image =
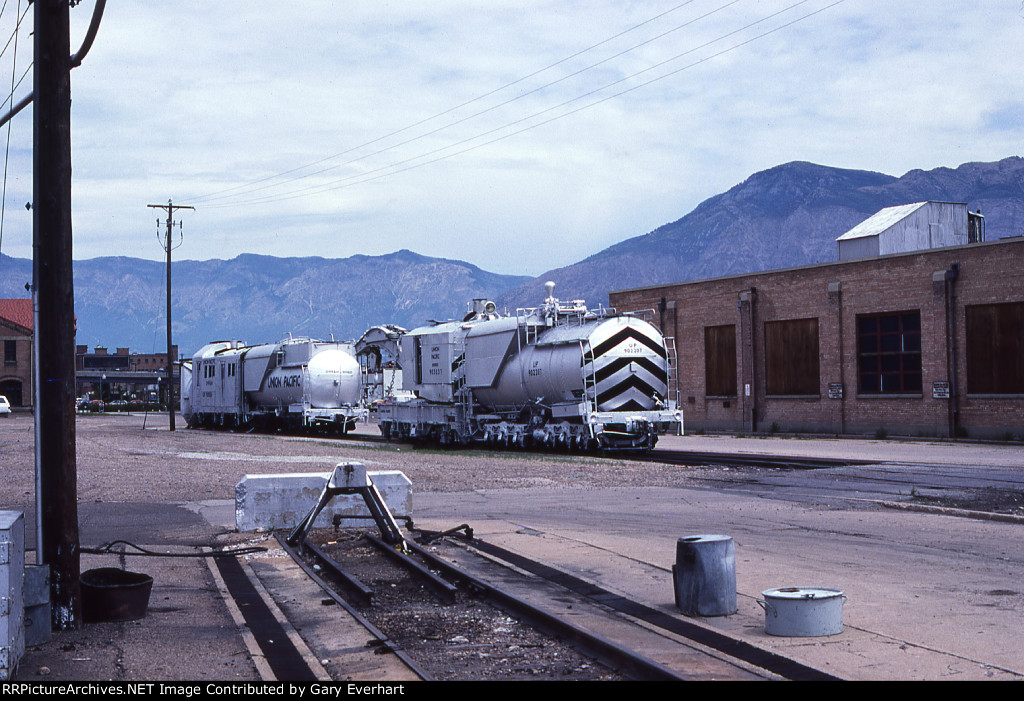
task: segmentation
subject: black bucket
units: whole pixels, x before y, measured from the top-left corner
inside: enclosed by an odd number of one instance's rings
[[[145,617],[153,581],[152,577],[143,573],[132,572],[116,568],[107,567],[92,569],[82,573],[80,579],[82,597],[83,617],[85,622],[103,622],[136,620]]]

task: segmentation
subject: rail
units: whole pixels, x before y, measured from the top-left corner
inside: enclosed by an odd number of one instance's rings
[[[297,549],[288,544],[286,538],[279,534],[274,536],[282,548],[306,574],[313,581],[337,604],[346,610],[349,615],[372,635],[379,651],[393,654],[410,670],[423,681],[432,681],[431,676],[424,671],[410,656],[397,645],[390,642],[388,636],[367,619],[353,606],[327,581],[301,556]],[[328,561],[317,558],[321,562]]]
[[[633,680],[682,681],[686,677],[623,646],[594,634],[561,617],[533,605],[461,569],[411,541],[405,541],[410,554],[404,554],[390,545],[371,536],[367,536],[381,551],[419,577],[428,579],[435,591],[443,591],[442,598],[454,597],[458,587],[430,570],[435,570],[466,588],[475,599],[484,599],[494,607],[526,623],[539,631],[563,640],[578,651]],[[331,596],[340,602],[345,601],[317,571],[342,569],[326,553],[317,548],[309,548],[306,542],[292,547],[279,535],[278,540],[285,549],[320,586],[331,592]],[[397,654],[402,652],[389,642],[384,632],[373,628],[374,634],[386,644],[386,649]],[[303,549],[316,558],[317,568],[312,567],[304,561],[300,553]],[[372,625],[345,602],[345,607],[367,625]],[[406,655],[402,658],[412,669],[416,670],[416,664]]]

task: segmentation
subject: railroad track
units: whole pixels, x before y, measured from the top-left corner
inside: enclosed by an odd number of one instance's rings
[[[679,680],[682,676],[617,644],[580,628],[565,618],[552,615],[430,553],[427,549],[407,540],[404,552],[371,535],[361,534],[361,544],[375,553],[378,562],[361,566],[364,574],[353,573],[351,557],[343,564],[331,556],[332,544],[303,543],[294,549],[281,545],[365,625],[378,642],[378,650],[396,653],[422,679],[496,679],[510,670],[513,678]],[[383,558],[412,578],[414,593],[401,593],[389,575],[379,574]],[[397,613],[386,611],[389,606],[400,609]],[[444,659],[453,653],[463,659]],[[362,576],[372,579],[372,583],[360,581]]]
[[[835,459],[819,457],[793,456],[761,454],[704,452],[683,450],[664,450],[656,449],[648,453],[634,456],[627,455],[621,456],[644,461],[683,465],[712,465],[732,467],[756,467],[774,469],[812,470],[859,465],[880,464],[877,460],[865,460]]]
[[[656,448],[652,451],[640,453],[630,452],[620,452],[603,455],[599,453],[580,453],[597,457],[605,457],[690,466],[707,465],[734,467],[755,467],[773,469],[811,470],[860,465],[880,464],[881,461],[866,459],[837,459],[821,457],[796,456],[744,453],[731,453],[678,450]],[[397,446],[412,447],[412,444],[393,443],[380,436],[357,434],[352,434],[341,437],[346,440],[374,443],[391,443]],[[548,450],[538,451],[526,451],[558,455]],[[485,452],[493,452],[477,448],[470,448],[466,450],[481,450]]]
[[[388,559],[416,579],[423,599],[429,598],[442,617],[463,620],[463,613],[451,613],[460,599],[474,606],[487,606],[557,642],[500,642],[496,652],[479,652],[482,658],[506,654],[509,649],[539,648],[533,663],[514,660],[505,664],[512,667],[557,661],[562,667],[555,678],[658,680],[752,679],[832,680],[830,676],[682,619],[576,579],[534,561],[472,537],[470,528],[461,534],[422,534],[430,547],[406,540],[406,547],[397,549],[372,536],[362,535],[362,546]],[[329,594],[365,625],[381,648],[398,655],[422,679],[450,678],[437,675],[437,659],[452,640],[464,637],[448,631],[434,636],[434,646],[426,650],[427,663],[410,640],[410,627],[422,624],[428,613],[402,614],[396,631],[369,621],[378,599],[392,595],[394,584],[364,581],[333,556],[331,543],[306,542],[293,549],[282,541],[282,546]],[[568,660],[561,647],[567,645],[599,666]],[[473,669],[471,664],[463,672],[477,679],[493,678],[494,668]],[[467,639],[461,649],[484,646]],[[582,670],[583,677],[572,677],[576,670]],[[408,601],[398,606],[411,610]],[[540,606],[533,598],[548,602]]]
[[[755,467],[771,469],[812,470],[859,465],[881,464],[881,461],[866,459],[835,459],[820,457],[794,456],[764,454],[707,452],[686,450],[673,450],[656,448],[651,452],[580,453],[585,455],[690,466],[709,465],[732,467]],[[351,433],[332,437],[345,441],[378,444],[389,444],[397,447],[412,448],[414,444],[394,442],[379,435],[357,433]],[[488,451],[482,448],[463,448],[463,450],[478,450],[485,453],[496,452],[532,452],[557,455],[550,450],[522,450]]]

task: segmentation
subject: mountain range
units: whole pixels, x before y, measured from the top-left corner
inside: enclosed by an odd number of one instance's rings
[[[464,262],[427,257],[405,250],[382,256],[354,256],[342,259],[272,257],[246,254],[230,260],[178,261],[172,265],[173,337],[185,356],[209,340],[275,341],[287,335],[355,340],[369,327],[384,323],[413,328],[431,319],[461,318],[471,298],[494,299],[500,308],[532,307],[542,302],[546,280],[556,281],[556,297],[588,300],[592,307],[606,302],[610,290],[834,261],[837,237],[884,207],[928,200],[962,202],[985,215],[987,240],[1024,234],[1024,158],[1012,157],[993,163],[967,163],[954,169],[914,170],[900,177],[793,161],[755,174],[726,192],[706,200],[688,214],[649,233],[624,240],[578,263],[549,271],[535,278],[491,273]],[[128,347],[137,352],[155,352],[164,348],[164,263],[125,257],[104,257],[75,262],[75,294],[79,344]],[[31,261],[0,255],[0,297],[24,297],[31,274]]]
[[[980,210],[986,219],[987,240],[1024,234],[1024,158],[1012,157],[994,163],[968,163],[954,169],[913,170],[901,177],[872,172],[833,168],[804,162],[793,162],[759,172],[722,194],[709,198],[688,214],[649,233],[626,240],[572,265],[551,270],[502,296],[500,302],[511,307],[535,304],[543,294],[543,281],[555,280],[563,296],[606,302],[608,291],[834,261],[838,258],[835,239],[884,207],[932,200],[966,203],[971,211]]]
[[[345,259],[287,258],[245,254],[230,260],[185,260],[172,263],[172,338],[187,357],[211,340],[238,340],[253,344],[280,340],[287,335],[353,341],[371,326],[387,323],[412,328],[432,319],[462,318],[468,301],[477,297],[492,299],[529,278],[489,273],[467,263],[427,257],[405,250],[382,256],[353,256]],[[126,257],[103,257],[74,262],[75,311],[78,343],[90,346],[129,347],[132,352],[160,352],[166,348],[165,293],[165,263]],[[31,280],[31,261],[0,256],[0,297],[25,297],[24,282]]]

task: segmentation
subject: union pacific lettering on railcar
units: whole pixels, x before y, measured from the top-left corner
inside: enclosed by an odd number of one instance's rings
[[[302,382],[302,378],[301,374],[292,374],[294,375],[280,376],[273,376],[268,379],[268,387],[272,389],[296,387],[300,387]]]

